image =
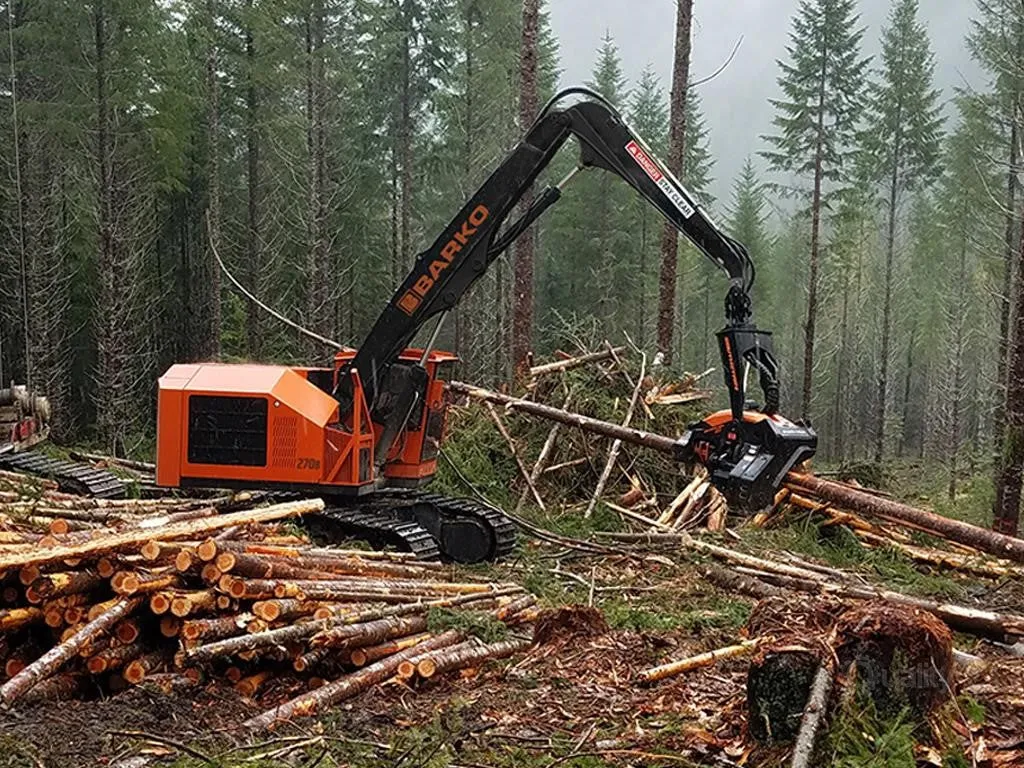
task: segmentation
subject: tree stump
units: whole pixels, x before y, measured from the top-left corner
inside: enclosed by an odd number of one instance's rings
[[[923,717],[948,700],[951,694],[950,682],[953,668],[952,651],[952,633],[942,621],[922,610],[876,602],[854,606],[841,616],[836,628],[836,651],[842,673],[848,673],[861,692],[871,697],[880,713],[895,713],[907,706],[917,717]]]
[[[818,653],[807,648],[791,646],[778,646],[764,649],[754,658],[748,671],[746,690],[749,734],[761,744],[778,744],[791,742],[797,735],[813,682],[821,661]]]

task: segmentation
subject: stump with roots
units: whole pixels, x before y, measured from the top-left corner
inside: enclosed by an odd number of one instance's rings
[[[813,681],[821,662],[818,652],[804,647],[787,646],[776,646],[764,650],[755,657],[748,670],[746,691],[749,734],[761,744],[778,744],[791,742],[798,733],[804,709],[810,694]]]
[[[951,697],[952,655],[952,633],[942,621],[921,610],[875,602],[854,607],[844,613],[836,626],[836,651],[840,673],[845,673],[858,690],[871,698],[880,713],[894,713],[906,707],[916,716],[923,717],[947,701]]]

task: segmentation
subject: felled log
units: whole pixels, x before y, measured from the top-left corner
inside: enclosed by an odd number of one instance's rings
[[[157,671],[167,663],[167,654],[163,651],[156,651],[142,656],[129,663],[125,668],[123,674],[125,681],[132,685],[137,685],[143,681],[150,673]]]
[[[273,670],[265,669],[256,673],[244,677],[234,684],[234,688],[240,695],[246,698],[252,698],[263,684],[273,676]]]
[[[840,598],[858,600],[881,600],[906,607],[919,609],[932,614],[954,629],[1001,642],[1013,642],[1016,638],[1024,637],[1024,617],[1010,614],[1004,614],[948,603],[938,603],[892,591],[852,585],[839,584],[818,580],[813,581],[772,573],[748,571],[749,575],[789,589],[804,592],[833,595]]]
[[[151,540],[169,540],[192,537],[234,525],[244,525],[280,519],[323,510],[323,500],[314,499],[274,505],[261,509],[231,513],[218,516],[174,523],[158,529],[134,529],[117,532],[72,545],[60,545],[49,548],[33,548],[15,553],[0,552],[0,570],[15,569],[31,564],[51,563],[69,559],[91,557],[110,553],[124,547],[140,546]]]
[[[86,666],[90,673],[95,675],[119,669],[142,655],[146,652],[146,645],[137,641],[129,644],[114,646],[99,652],[87,659]]]
[[[195,644],[201,642],[211,643],[242,634],[249,621],[253,618],[252,614],[244,613],[236,615],[220,616],[208,619],[198,619],[185,621],[182,625],[180,635],[185,642]]]
[[[717,649],[676,661],[660,665],[641,671],[638,675],[638,680],[643,683],[651,683],[675,676],[694,670],[712,666],[723,660],[739,657],[751,653],[764,643],[765,639],[760,638],[734,645]]]
[[[424,614],[431,608],[449,608],[490,599],[521,593],[521,588],[511,588],[489,594],[473,594],[417,603],[398,605],[337,616],[321,621],[304,622],[245,636],[233,637],[186,649],[183,655],[184,660],[196,663],[208,662],[222,656],[230,656],[242,651],[254,650],[269,646],[285,644],[313,636],[319,632],[344,625],[358,624],[394,616]]]
[[[271,622],[282,620],[290,620],[303,616],[312,615],[323,603],[316,601],[306,601],[295,599],[270,599],[253,603],[251,612],[264,621]]]
[[[664,452],[673,453],[676,449],[679,442],[675,439],[636,429],[625,427],[535,402],[513,397],[460,382],[452,381],[447,385],[450,391],[473,398],[501,405],[505,408],[540,417],[612,439],[620,439],[624,442]]]
[[[8,633],[22,628],[32,624],[43,622],[44,618],[44,613],[42,609],[37,607],[23,607],[0,610],[0,632]]]
[[[791,768],[808,768],[812,763],[819,729],[827,711],[829,698],[833,685],[833,675],[827,664],[821,664],[813,680],[809,698],[803,713],[791,761]]]
[[[963,543],[991,554],[1018,562],[1024,562],[1024,540],[1009,536],[870,494],[842,484],[822,479],[811,475],[792,472],[787,476],[787,484],[796,489],[806,489],[821,498],[860,514],[908,523],[949,539]]]
[[[421,633],[392,640],[386,642],[359,648],[353,648],[349,654],[349,660],[354,666],[361,667],[420,643],[429,638],[430,633]]]
[[[84,679],[83,675],[72,673],[62,673],[42,681],[24,694],[19,701],[24,705],[46,701],[61,701],[74,698],[83,687]]]
[[[170,605],[170,612],[178,618],[182,618],[199,613],[213,611],[216,607],[216,594],[210,590],[198,590],[200,591],[179,592],[172,598]]]
[[[117,623],[133,612],[142,603],[139,598],[119,599],[114,606],[89,623],[67,640],[55,646],[0,687],[0,698],[6,704],[10,705],[35,685],[53,674],[80,651],[82,647],[96,638],[106,633]]]
[[[311,648],[328,647],[341,650],[371,645],[396,637],[403,637],[427,630],[426,616],[411,616],[409,617],[390,617],[366,623],[328,629],[313,636],[310,641]]]
[[[617,355],[621,355],[626,352],[626,347],[610,347],[603,350],[553,362],[531,367],[529,371],[530,378],[535,378],[552,373],[570,370],[591,364],[605,361],[611,359]]]
[[[618,456],[622,446],[622,439],[614,439],[611,445],[605,465],[600,475],[596,486],[584,514],[584,518],[590,518],[596,505],[603,494],[605,487],[618,460]],[[644,355],[641,362],[640,374],[631,396],[622,424],[623,428],[628,428],[632,420],[640,395],[641,385],[646,372],[646,356]]]
[[[519,638],[487,644],[477,644],[473,647],[464,648],[457,651],[453,649],[436,651],[421,659],[416,665],[416,673],[426,679],[448,672],[473,666],[486,662],[506,658],[529,648],[531,644],[530,640]]]
[[[458,641],[460,637],[459,633],[452,631],[431,638],[417,645],[396,653],[357,671],[295,698],[244,722],[242,728],[253,731],[272,728],[277,724],[294,718],[318,714],[333,705],[350,698],[389,678],[402,661],[420,652],[440,648]]]
[[[101,585],[104,580],[97,574],[87,571],[71,571],[46,574],[41,576],[31,583],[30,588],[38,600],[62,596],[89,592]]]

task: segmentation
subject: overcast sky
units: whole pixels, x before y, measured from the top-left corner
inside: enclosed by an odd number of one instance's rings
[[[698,80],[717,70],[727,59],[738,39],[744,38],[734,59],[724,72],[700,89],[715,162],[713,192],[721,207],[745,158],[763,148],[760,136],[771,131],[773,111],[767,99],[778,94],[776,60],[783,58],[798,0],[695,0],[691,77]],[[670,87],[674,39],[675,0],[548,0],[552,26],[559,40],[563,85],[581,84],[590,78],[597,50],[606,32],[611,32],[619,49],[625,74],[632,84],[649,63],[660,76],[667,94]],[[954,87],[983,86],[984,79],[968,56],[964,42],[975,0],[921,0],[921,14],[928,27],[937,62],[936,81],[948,97]],[[879,32],[886,21],[890,0],[860,0],[859,5],[867,54],[877,52]]]

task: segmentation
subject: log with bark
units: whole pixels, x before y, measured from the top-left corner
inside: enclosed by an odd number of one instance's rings
[[[0,687],[0,698],[6,704],[10,705],[35,685],[58,671],[65,663],[78,654],[82,647],[96,638],[110,631],[116,624],[134,611],[142,603],[140,598],[120,599],[110,608],[86,625],[67,640],[55,646]]]
[[[295,698],[246,721],[242,724],[245,730],[255,731],[273,728],[278,724],[299,717],[311,716],[322,712],[327,708],[355,696],[374,685],[381,683],[392,675],[402,661],[425,651],[444,647],[459,642],[461,635],[454,631],[449,631],[392,655],[348,675]]]

